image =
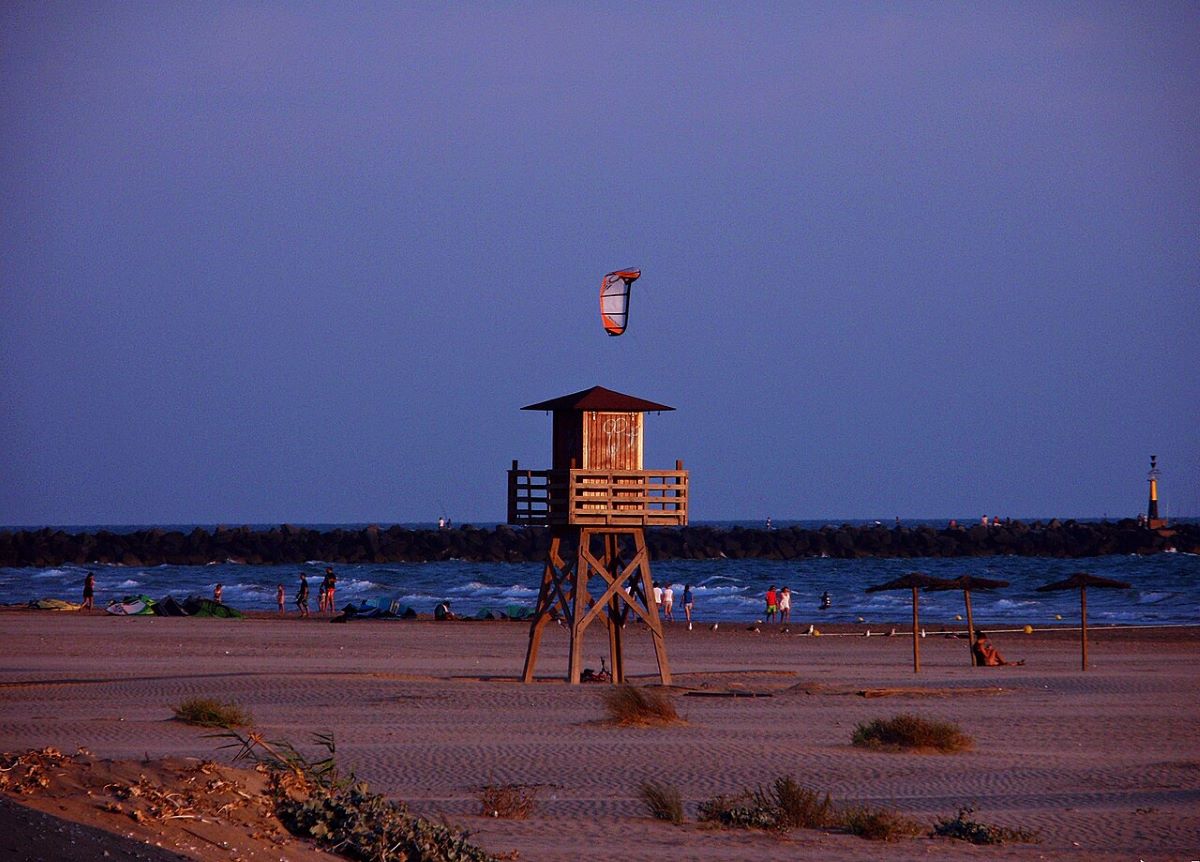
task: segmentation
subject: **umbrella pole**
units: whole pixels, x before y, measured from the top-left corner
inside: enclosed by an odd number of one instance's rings
[[[912,587],[913,609],[913,655],[914,673],[919,673],[920,669],[919,642],[919,632],[918,591],[916,586]]]
[[[975,630],[973,620],[970,592],[969,590],[964,590],[964,595],[968,628],[968,638],[971,666],[977,666],[977,661],[974,647],[975,641]]]
[[[1081,656],[1082,670],[1086,671],[1088,666],[1087,649],[1087,612],[1086,589],[1084,585],[1080,590],[1081,600]]]

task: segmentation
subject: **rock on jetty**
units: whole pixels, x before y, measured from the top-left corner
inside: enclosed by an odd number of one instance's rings
[[[543,561],[549,544],[549,532],[543,528],[511,528],[478,529],[467,525],[448,530],[411,530],[400,527],[321,531],[286,525],[267,530],[219,527],[210,531],[198,527],[189,533],[153,529],[129,533],[100,532],[73,534],[60,530],[0,531],[0,567],[46,567],[64,564],[185,565],[230,562],[258,565],[295,564],[311,560],[342,564],[439,561],[454,559],[487,562]],[[1059,557],[1083,557],[1116,554],[1150,554],[1173,550],[1200,554],[1200,525],[1188,524],[1152,531],[1131,520],[1098,523],[1054,520],[1044,523],[1009,522],[999,526],[911,527],[832,525],[813,530],[796,527],[772,530],[699,526],[647,530],[647,541],[654,559],[754,558],[784,560],[820,556],[840,558],[885,557],[967,557],[1009,555]]]

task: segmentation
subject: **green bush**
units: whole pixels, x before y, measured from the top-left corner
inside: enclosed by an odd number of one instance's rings
[[[639,795],[649,812],[654,818],[678,825],[683,824],[684,818],[681,796],[678,788],[672,785],[662,785],[651,782],[643,782],[639,788]]]
[[[746,791],[733,796],[719,796],[702,803],[699,810],[699,819],[729,827],[786,830],[796,828],[820,828],[829,824],[832,805],[828,793],[822,798],[818,792],[802,787],[790,775],[776,778],[769,789],[760,788],[752,792]]]
[[[1004,828],[981,823],[970,819],[970,815],[974,813],[974,809],[970,807],[960,808],[956,818],[939,821],[934,827],[934,835],[962,840],[979,845],[1001,844],[1007,842],[1036,843],[1039,839],[1038,833],[1034,831]]]
[[[212,699],[204,698],[191,698],[173,708],[175,718],[186,723],[199,726],[229,728],[246,726],[252,723],[250,715],[234,703],[224,704]]]
[[[314,839],[326,848],[336,848],[338,853],[361,862],[394,859],[415,862],[489,862],[490,858],[482,849],[468,843],[467,835],[409,814],[404,804],[370,792],[366,783],[357,783],[347,786],[316,786],[303,801],[284,797],[277,800],[276,813],[280,820],[293,834]]]
[[[969,750],[973,745],[973,740],[954,723],[933,721],[910,714],[901,714],[889,719],[876,719],[868,723],[860,724],[855,728],[852,738],[853,745],[870,748],[890,750],[931,750],[947,753]]]
[[[484,850],[468,842],[468,834],[410,814],[404,804],[370,792],[368,785],[351,776],[341,779],[335,761],[336,746],[332,734],[315,734],[315,741],[329,753],[321,760],[309,759],[287,741],[266,742],[257,732],[244,736],[234,731],[215,736],[231,739],[228,747],[240,747],[234,761],[249,757],[267,770],[277,818],[292,834],[314,840],[327,850],[359,862],[493,862]]]
[[[762,804],[755,794],[745,792],[732,796],[721,795],[700,803],[697,818],[703,822],[712,822],[725,827],[738,828],[776,829],[778,820],[777,812],[771,807]]]

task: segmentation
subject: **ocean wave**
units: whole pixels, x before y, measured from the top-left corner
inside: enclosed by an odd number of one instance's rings
[[[538,595],[539,589],[514,584],[504,589],[499,593],[500,596],[508,598],[521,598]]]
[[[339,591],[346,590],[358,592],[366,590],[380,589],[385,587],[382,583],[366,579],[353,578],[346,580],[340,578],[336,586]]]
[[[116,588],[123,589],[141,586],[141,582],[133,579],[127,579],[116,585]]]

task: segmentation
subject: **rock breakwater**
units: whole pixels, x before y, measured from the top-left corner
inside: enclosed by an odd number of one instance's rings
[[[182,565],[234,562],[256,565],[297,564],[312,560],[344,564],[462,560],[486,562],[542,561],[549,545],[549,531],[542,528],[510,528],[478,529],[468,525],[448,530],[410,530],[403,527],[319,530],[286,525],[266,530],[220,527],[186,532],[151,529],[130,533],[72,533],[49,529],[0,532],[0,567],[47,567],[65,564],[111,564],[131,566]],[[700,526],[647,529],[647,541],[654,559],[756,558],[782,560],[824,556],[839,558],[888,557],[970,557],[1008,555],[1076,558],[1117,554],[1151,554],[1172,551],[1200,553],[1200,525],[1185,524],[1169,529],[1149,530],[1130,519],[1117,522],[1054,521],[1044,522],[1009,522],[999,526],[945,527],[827,526],[819,529],[789,528],[773,530]]]

